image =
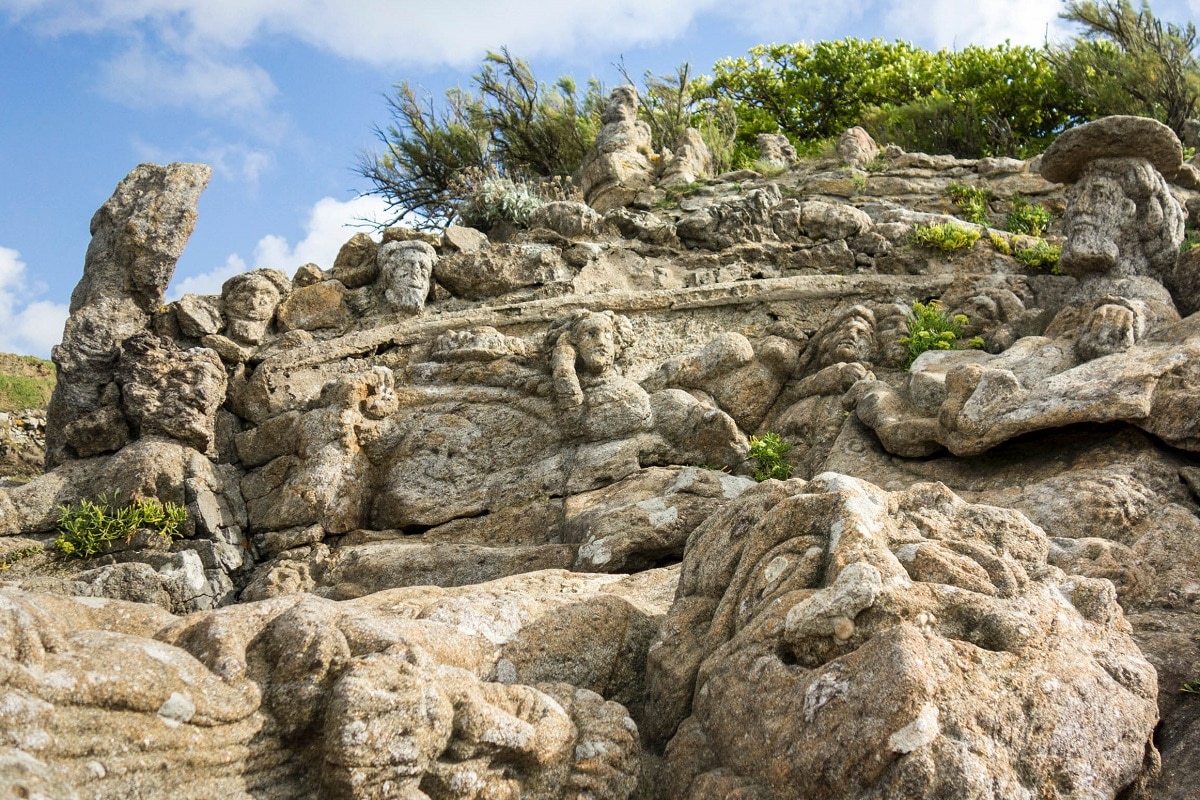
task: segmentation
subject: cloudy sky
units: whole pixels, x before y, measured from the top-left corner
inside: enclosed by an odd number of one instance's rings
[[[70,292],[81,274],[90,216],[137,162],[202,161],[214,165],[215,176],[201,199],[199,221],[168,293],[214,292],[231,273],[265,265],[291,272],[308,261],[329,267],[338,247],[357,230],[347,225],[382,212],[378,201],[358,195],[370,187],[352,171],[357,154],[374,148],[371,125],[387,123],[382,94],[404,79],[438,95],[452,85],[467,87],[485,51],[507,46],[546,81],[565,73],[616,85],[615,61],[622,57],[632,72],[668,72],[685,60],[702,73],[721,57],[742,55],[753,44],[856,36],[904,39],[929,48],[1057,41],[1071,34],[1055,17],[1061,5],[1053,0],[745,0],[736,4],[714,0],[445,0],[435,3],[389,0],[0,0],[0,351],[46,355],[61,334]],[[1200,9],[1200,0],[1154,0],[1155,13],[1178,22]]]

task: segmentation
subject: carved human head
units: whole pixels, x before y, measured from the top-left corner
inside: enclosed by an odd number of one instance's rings
[[[1064,229],[1067,239],[1058,265],[1064,273],[1075,276],[1102,275],[1113,277],[1146,276],[1161,280],[1173,267],[1183,235],[1184,212],[1166,184],[1183,169],[1181,142],[1170,128],[1152,119],[1127,116],[1111,116],[1065,131],[1042,156],[1040,172],[1049,181],[1069,184]]]
[[[419,313],[423,308],[431,288],[433,267],[436,261],[436,252],[429,244],[419,241],[393,241],[382,245],[378,250],[379,279],[383,288],[385,300],[392,310],[404,313]]]
[[[139,435],[161,435],[181,441],[203,452],[210,446],[214,435],[216,412],[225,399],[227,384],[226,374],[219,356],[212,350],[201,348],[180,350],[168,340],[149,334],[140,334],[123,343],[117,376],[120,385],[123,411]]]
[[[231,339],[250,344],[260,344],[265,338],[268,327],[282,298],[290,289],[290,280],[280,270],[260,269],[237,275],[226,281],[222,288],[223,307],[227,322],[227,332]]]
[[[594,375],[601,375],[611,370],[624,349],[631,342],[632,330],[628,319],[610,311],[596,312],[585,310],[577,310],[556,320],[547,336],[547,348],[570,347],[575,353],[574,364],[577,371]]]

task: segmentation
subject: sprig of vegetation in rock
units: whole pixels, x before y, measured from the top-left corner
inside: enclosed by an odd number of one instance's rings
[[[150,529],[166,539],[182,537],[180,527],[187,518],[186,508],[173,502],[161,503],[154,500],[140,500],[125,504],[120,503],[117,494],[100,496],[96,501],[84,499],[77,504],[60,506],[57,524],[59,535],[54,544],[55,548],[65,555],[81,558],[89,558],[99,553],[111,543],[121,540],[129,541],[139,530]]]
[[[907,334],[899,340],[906,346],[908,357],[906,367],[911,365],[916,358],[928,350],[941,350],[962,349],[964,345],[968,348],[982,348],[984,344],[983,339],[977,336],[963,341],[965,327],[969,324],[968,316],[961,314],[949,315],[943,310],[939,301],[935,300],[928,303],[914,302],[907,322]]]
[[[792,448],[791,444],[783,440],[777,432],[766,432],[761,437],[752,435],[749,439],[750,451],[750,457],[755,461],[757,466],[753,474],[753,478],[760,482],[770,479],[785,480],[791,477],[793,467],[784,460]]]
[[[941,224],[918,225],[914,228],[911,239],[915,244],[932,249],[948,252],[964,249],[970,249],[980,237],[981,233],[950,222]]]

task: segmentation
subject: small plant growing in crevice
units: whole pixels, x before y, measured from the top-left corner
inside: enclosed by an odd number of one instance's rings
[[[1185,682],[1180,688],[1180,692],[1188,694],[1200,694],[1200,680],[1196,681]]]
[[[941,224],[919,225],[914,228],[911,239],[915,244],[932,249],[948,252],[965,249],[970,249],[980,237],[980,233],[963,227],[951,222]]]
[[[929,350],[945,350],[969,348],[982,348],[984,344],[982,338],[977,336],[963,341],[965,327],[969,324],[969,319],[963,314],[949,315],[944,312],[939,301],[935,300],[928,303],[914,302],[907,323],[907,334],[899,340],[907,347],[907,369],[917,357]]]
[[[100,496],[96,501],[84,500],[74,506],[60,506],[57,524],[59,535],[54,544],[55,548],[65,555],[80,558],[89,558],[103,551],[110,544],[119,540],[129,541],[139,530],[148,529],[167,539],[183,536],[180,527],[187,517],[185,507],[171,502],[161,503],[154,500],[141,500],[121,505],[117,494]]]
[[[1006,228],[1009,232],[1032,236],[1042,236],[1049,227],[1051,220],[1051,214],[1049,210],[1038,204],[1032,204],[1019,195],[1014,195],[1010,201],[1010,209],[1006,219]]]
[[[960,210],[962,218],[969,222],[985,226],[989,225],[989,202],[992,196],[991,192],[985,188],[968,186],[952,182],[947,188],[947,192],[951,199]]]
[[[1186,253],[1200,245],[1200,230],[1190,230],[1185,232],[1184,238],[1180,245],[1180,254]]]
[[[1034,269],[1046,269],[1052,274],[1062,274],[1059,265],[1059,259],[1061,255],[1061,246],[1050,244],[1042,239],[1038,239],[1032,246],[1016,249],[1012,256],[1019,262]]]
[[[0,572],[9,570],[17,563],[23,560],[42,553],[44,549],[42,545],[32,545],[10,552],[0,558]]]
[[[987,235],[990,243],[994,249],[1002,254],[1011,256],[1014,253],[1010,242],[994,231],[989,231]]]
[[[749,439],[750,451],[750,456],[756,463],[756,468],[753,474],[753,478],[760,482],[770,479],[786,480],[792,475],[792,466],[786,463],[785,458],[792,448],[791,444],[783,440],[779,434],[774,432],[766,432],[761,437],[752,435]]]

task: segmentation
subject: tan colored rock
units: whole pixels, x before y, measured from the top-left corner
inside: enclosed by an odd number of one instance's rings
[[[838,156],[844,164],[860,169],[864,168],[881,154],[878,145],[866,130],[860,126],[852,126],[841,133],[836,144],[836,149]]]
[[[530,215],[529,228],[546,228],[566,238],[593,237],[599,233],[602,220],[602,216],[586,204],[572,201],[554,201],[541,206]]]
[[[447,246],[458,252],[467,253],[474,253],[488,246],[489,242],[486,234],[473,228],[454,225],[450,225],[443,232],[443,240]]]
[[[713,158],[710,150],[697,129],[689,127],[684,130],[675,146],[673,154],[666,159],[658,185],[664,188],[695,183],[700,178],[711,177],[713,170]]]
[[[48,410],[47,467],[53,467],[84,452],[95,454],[109,448],[96,446],[92,438],[100,426],[76,423],[91,415],[112,416],[116,398],[104,388],[111,384],[120,346],[127,338],[147,330],[151,313],[159,308],[176,263],[195,224],[198,197],[212,175],[206,165],[177,163],[165,166],[142,164],[133,170],[95,214],[91,223],[92,238],[85,261],[83,277],[73,292],[62,343],[52,353],[57,369],[57,384]]]
[[[354,289],[373,284],[378,276],[377,253],[379,245],[366,233],[358,233],[345,243],[338,252],[331,270],[332,278],[340,282],[348,289]]]
[[[331,280],[299,288],[292,291],[276,310],[276,321],[280,331],[334,329],[344,328],[351,318],[347,307],[346,288],[338,280]]]
[[[557,248],[541,244],[496,244],[475,253],[459,253],[439,259],[432,272],[438,282],[456,296],[476,300],[484,300],[522,289],[569,282],[575,272],[563,262]]]
[[[1072,183],[1080,179],[1087,165],[1097,159],[1133,157],[1145,159],[1168,180],[1172,179],[1183,164],[1182,146],[1174,132],[1167,126],[1151,118],[1119,115],[1107,117],[1075,127],[1059,135],[1042,156],[1040,167],[1041,174],[1047,180],[1060,183]]]
[[[628,206],[639,192],[654,185],[656,170],[650,159],[651,132],[647,124],[637,119],[637,90],[629,85],[614,88],[602,116],[603,128],[598,132],[592,151],[585,159],[581,169],[581,186],[585,201],[600,214],[616,208]]]
[[[757,143],[759,151],[759,159],[768,164],[778,167],[788,167],[795,163],[798,158],[796,150],[784,134],[759,133],[757,137]]]
[[[13,709],[5,729],[15,733],[0,756],[26,786],[59,793],[86,792],[89,797],[196,796],[193,787],[228,798],[351,798],[383,796],[399,787],[435,786],[459,795],[463,787],[540,798],[574,797],[583,790],[598,798],[628,798],[638,782],[637,727],[624,708],[585,686],[620,694],[626,670],[643,658],[662,591],[612,577],[543,573],[453,594],[438,589],[400,590],[344,604],[298,595],[180,618],[128,603],[80,600],[8,591],[0,594],[0,652],[8,653],[8,678],[0,688],[1,706]],[[533,644],[522,636],[566,622],[577,608],[595,623],[589,633],[594,652],[608,651],[603,659],[578,659],[540,633]],[[207,753],[202,775],[179,766],[191,751]],[[571,675],[578,683],[526,682],[548,672]],[[106,678],[113,663],[123,664],[124,670]],[[82,752],[68,743],[90,741]]]
[[[1104,796],[1142,796],[1158,765],[1151,738],[1157,716],[1155,674],[1128,635],[1128,628],[1108,582],[1067,576],[1045,564],[1047,545],[1043,532],[1015,512],[967,504],[941,486],[926,484],[892,495],[860,481],[829,473],[812,481],[766,482],[714,515],[692,535],[676,600],[650,655],[646,737],[665,749],[664,796],[721,797],[732,785],[764,797],[884,796],[913,799],[978,785],[982,797],[1024,797],[1031,782],[1042,787],[1084,782]],[[989,720],[1004,718],[1003,734]]]

